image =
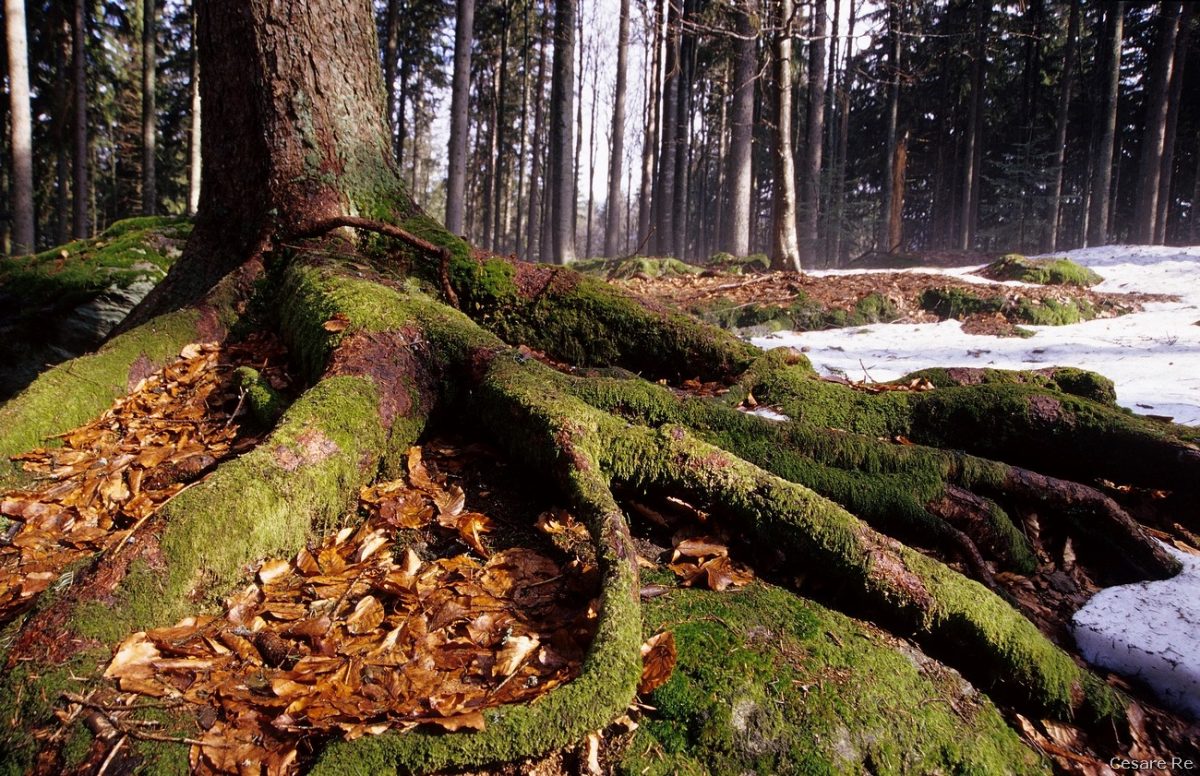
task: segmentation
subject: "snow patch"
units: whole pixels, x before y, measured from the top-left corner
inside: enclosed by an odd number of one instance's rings
[[[1081,654],[1087,662],[1142,681],[1152,689],[1166,704],[1200,719],[1200,557],[1166,546],[1183,564],[1183,571],[1172,579],[1110,587],[1096,594],[1073,618],[1074,636]]]
[[[789,416],[767,406],[759,406],[752,409],[742,409],[746,413],[777,422],[785,422],[791,420]]]
[[[854,379],[893,380],[915,370],[937,366],[969,366],[1008,369],[1034,369],[1052,366],[1070,366],[1097,371],[1115,381],[1119,403],[1137,413],[1170,416],[1178,423],[1200,426],[1200,324],[1200,247],[1128,246],[1103,246],[1053,254],[1096,269],[1105,279],[1095,290],[1116,293],[1160,293],[1180,296],[1179,302],[1147,304],[1141,313],[1062,326],[1027,326],[1035,335],[1024,339],[965,334],[956,320],[925,324],[890,324],[812,332],[781,332],[750,340],[764,349],[787,346],[803,349],[819,372]],[[973,282],[991,282],[970,274],[979,267],[915,269],[911,272],[946,275]],[[812,271],[813,276],[864,274],[871,270]]]

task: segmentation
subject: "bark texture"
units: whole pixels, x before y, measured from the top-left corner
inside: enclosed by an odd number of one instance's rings
[[[8,62],[10,113],[12,125],[11,143],[12,161],[13,222],[12,253],[18,255],[33,252],[35,245],[33,195],[32,121],[30,100],[29,65],[24,0],[5,0],[5,21]]]

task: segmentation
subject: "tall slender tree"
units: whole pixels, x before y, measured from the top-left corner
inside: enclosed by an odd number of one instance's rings
[[[958,247],[963,250],[970,249],[974,245],[981,180],[982,154],[982,134],[984,107],[985,72],[990,11],[988,2],[977,2],[976,7],[976,16],[973,26],[974,43],[972,56],[970,98],[968,113],[963,163],[962,193]]]
[[[1087,234],[1087,244],[1092,245],[1105,244],[1108,238],[1108,225],[1110,213],[1110,189],[1112,181],[1113,153],[1116,132],[1120,69],[1125,7],[1125,0],[1119,1],[1106,7],[1105,65],[1102,71],[1103,83],[1103,103],[1098,150],[1094,160]]]
[[[795,167],[792,146],[792,45],[793,0],[779,0],[777,7],[776,30],[774,44],[774,90],[775,114],[774,149],[774,189],[772,201],[772,221],[770,260],[773,270],[801,270],[796,225]]]
[[[888,21],[888,99],[886,111],[886,127],[885,156],[883,160],[884,175],[878,243],[881,250],[889,252],[893,249],[890,239],[891,229],[890,217],[894,210],[892,199],[895,188],[895,161],[897,152],[900,85],[900,63],[901,53],[900,38],[902,22],[901,0],[889,0],[887,17]]]
[[[734,44],[734,66],[730,148],[728,158],[729,215],[727,221],[725,250],[737,257],[750,254],[754,112],[758,68],[757,55],[758,21],[753,0],[739,0],[734,9],[736,37]]]
[[[565,264],[575,259],[574,241],[576,212],[572,126],[574,92],[575,0],[555,0],[554,54],[553,59],[550,110],[550,204],[551,244],[548,258],[550,263]],[[547,253],[543,249],[543,257],[547,259]]]
[[[1154,244],[1162,244],[1166,242],[1167,223],[1171,205],[1171,191],[1179,117],[1182,100],[1184,76],[1195,4],[1184,2],[1175,49],[1175,60],[1172,71],[1166,130],[1159,182],[1158,213],[1155,222]],[[1193,210],[1200,206],[1200,202],[1193,198],[1192,205]],[[1196,154],[1200,157],[1200,147]]]
[[[32,121],[30,97],[28,43],[24,0],[4,0],[8,63],[11,130],[12,174],[12,208],[13,218],[12,253],[17,255],[33,252],[35,244],[35,227],[34,222]]]
[[[156,22],[156,0],[142,0],[142,36],[141,40],[142,72],[142,213],[146,215],[156,214],[157,209],[156,143],[157,139],[156,79],[157,69]]]
[[[87,238],[89,231],[89,158],[88,92],[85,43],[87,35],[87,4],[85,0],[75,0],[73,9],[72,36],[73,106],[73,150],[72,159],[73,181],[73,236],[77,239]]]
[[[808,73],[807,133],[802,181],[804,193],[802,204],[803,222],[800,246],[803,264],[813,266],[820,244],[819,224],[824,133],[827,46],[826,39],[828,19],[824,0],[818,0],[814,4],[811,39],[809,44]]]
[[[624,161],[624,132],[629,30],[630,0],[620,0],[618,28],[616,75],[614,90],[609,166],[604,249],[604,256],[612,257],[616,255],[621,226],[621,178]]]
[[[1154,241],[1158,211],[1158,200],[1169,104],[1169,96],[1176,51],[1175,41],[1178,35],[1181,10],[1179,1],[1161,4],[1158,17],[1159,34],[1152,58],[1152,74],[1146,95],[1132,231],[1133,240],[1140,243],[1150,243]]]
[[[198,43],[196,32],[196,19],[194,9],[192,15],[192,39],[190,93],[189,169],[188,214],[195,214],[200,202],[201,175],[202,165],[201,153],[202,139],[202,121],[200,79]]]
[[[1050,212],[1047,221],[1046,235],[1043,244],[1047,251],[1057,250],[1059,228],[1063,205],[1062,191],[1063,187],[1070,104],[1073,88],[1075,62],[1078,43],[1080,20],[1080,0],[1071,0],[1062,73],[1060,77],[1058,98],[1056,110],[1053,173],[1050,201]]]
[[[474,0],[459,0],[456,4],[456,17],[453,79],[452,83],[446,211],[446,227],[451,233],[459,235],[464,233],[465,191],[468,135],[469,131],[468,120],[471,61],[475,4]]]

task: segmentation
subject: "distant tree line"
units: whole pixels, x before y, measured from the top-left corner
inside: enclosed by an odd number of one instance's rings
[[[1118,241],[1180,244],[1200,241],[1200,56],[1194,3],[1184,2],[830,0],[374,0],[395,152],[416,199],[483,248],[560,264],[577,256],[657,254],[699,261],[717,253],[766,253],[776,267],[841,265],[865,253],[1063,249]],[[5,0],[4,82],[0,226],[6,251],[53,245],[133,213],[188,213],[198,193],[198,102],[190,4],[182,1]],[[447,114],[449,142],[433,128]]]

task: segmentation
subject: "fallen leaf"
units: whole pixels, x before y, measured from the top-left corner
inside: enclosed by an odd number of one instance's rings
[[[677,652],[673,632],[665,631],[653,636],[644,643],[641,648],[643,667],[638,687],[638,694],[646,695],[669,680],[677,660]]]

